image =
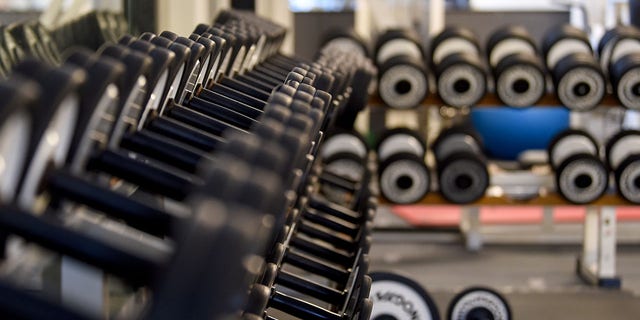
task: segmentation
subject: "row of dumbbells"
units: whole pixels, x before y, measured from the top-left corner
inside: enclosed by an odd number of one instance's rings
[[[0,84],[3,93],[2,142],[3,175],[1,228],[15,248],[30,249],[14,236],[94,266],[125,281],[133,288],[147,288],[153,297],[139,316],[147,318],[220,318],[242,312],[245,318],[273,318],[272,309],[307,319],[366,318],[371,306],[368,300],[367,253],[376,193],[371,183],[375,165],[367,164],[362,179],[356,181],[325,170],[315,157],[325,132],[350,103],[355,76],[373,78],[372,67],[364,57],[333,50],[323,50],[318,61],[306,63],[277,53],[285,32],[281,27],[245,13],[223,12],[212,26],[200,25],[188,39],[168,32],[121,38],[118,44],[106,44],[96,53],[72,50],[59,68],[30,58],[16,65],[9,80]],[[1,308],[4,315],[21,318],[84,318],[80,313],[28,293],[3,280]],[[119,225],[101,238],[82,233],[82,226],[99,220],[101,225]],[[328,184],[354,202],[330,202],[320,191]],[[13,261],[15,251],[7,251],[5,262]],[[309,281],[310,273],[321,280]]]
[[[5,77],[12,68],[26,57],[31,56],[55,65],[61,63],[61,53],[72,47],[85,47],[95,51],[103,44],[107,42],[115,42],[123,35],[127,33],[128,25],[123,15],[111,12],[101,11],[92,11],[67,22],[53,30],[48,29],[38,21],[29,21],[0,26],[0,75]]]
[[[640,31],[630,26],[619,26],[608,31],[602,38],[594,55],[588,36],[583,30],[567,25],[560,25],[549,29],[539,47],[526,29],[520,26],[508,26],[497,29],[490,36],[485,46],[481,46],[476,36],[471,30],[461,27],[447,27],[430,41],[429,52],[425,51],[416,33],[410,30],[387,30],[376,39],[373,57],[379,68],[378,92],[383,102],[391,108],[404,109],[418,107],[430,93],[430,72],[435,76],[435,90],[445,105],[456,107],[470,107],[475,105],[489,92],[494,92],[503,105],[515,107],[526,107],[534,105],[548,92],[553,91],[561,104],[571,110],[586,111],[597,107],[608,92],[614,94],[622,106],[635,110],[640,109],[640,79],[637,75],[640,58]],[[342,34],[342,45],[368,53],[368,46],[353,34]]]
[[[456,125],[443,130],[431,146],[435,158],[437,183],[433,184],[431,171],[425,162],[427,150],[427,145],[421,133],[407,128],[396,128],[387,130],[381,134],[376,143],[375,152],[378,163],[378,183],[381,194],[387,201],[398,204],[406,204],[419,202],[431,191],[437,188],[442,196],[451,203],[464,204],[474,202],[483,196],[489,185],[489,177],[487,169],[487,162],[480,137],[470,126]],[[363,173],[357,169],[369,152],[365,139],[356,132],[343,130],[332,134],[325,143],[322,156],[326,159],[326,166],[336,172],[341,172],[353,179],[359,179]]]
[[[586,131],[570,129],[557,135],[548,147],[548,159],[555,176],[555,188],[560,195],[569,202],[577,204],[588,204],[597,200],[608,191],[611,171],[618,194],[625,200],[635,204],[640,203],[640,134],[637,130],[625,129],[610,137],[603,148]],[[480,136],[468,126],[457,125],[443,130],[431,146],[435,158],[437,181],[436,185],[444,199],[452,203],[463,204],[475,201],[483,196],[490,183],[490,178]],[[378,161],[378,182],[381,194],[387,201],[399,204],[419,203],[434,187],[429,169],[425,162],[426,144],[419,132],[405,128],[395,128],[386,131],[379,137],[375,149]],[[363,172],[356,170],[368,153],[367,145],[363,137],[352,131],[341,131],[329,137],[323,150],[327,166],[354,179],[361,177]]]
[[[590,134],[582,130],[569,129],[558,134],[550,144],[548,150],[549,162],[554,169],[556,176],[556,184],[558,191],[564,198],[573,203],[582,204],[590,203],[597,200],[608,191],[610,182],[610,172],[613,173],[613,178],[618,194],[623,198],[631,203],[636,204],[640,203],[640,133],[636,130],[624,129],[609,138],[602,149]]]

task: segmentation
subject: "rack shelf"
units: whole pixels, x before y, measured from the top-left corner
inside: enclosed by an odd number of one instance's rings
[[[560,194],[552,193],[551,194],[543,195],[530,199],[523,200],[505,197],[485,196],[478,200],[472,203],[461,205],[462,206],[499,206],[503,205],[542,206],[578,206],[568,202],[559,195]],[[584,206],[615,206],[619,207],[624,206],[631,206],[633,205],[618,196],[614,194],[606,194],[595,202],[583,205]],[[420,201],[413,205],[457,205],[450,202],[437,193],[430,193]],[[388,205],[394,205],[381,198],[381,204]]]

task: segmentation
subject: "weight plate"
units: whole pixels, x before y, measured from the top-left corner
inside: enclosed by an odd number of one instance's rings
[[[80,172],[84,167],[91,153],[97,148],[104,148],[109,141],[109,137],[118,115],[118,102],[119,94],[117,85],[124,73],[124,65],[114,59],[107,57],[99,57],[90,51],[78,50],[68,56],[65,63],[79,66],[87,72],[87,78],[80,91],[80,111],[78,115],[76,130],[69,151],[69,157],[67,163],[71,164],[72,171]]]
[[[432,39],[430,47],[432,52],[430,53],[432,66],[440,64],[443,59],[453,54],[460,53],[465,53],[474,56],[479,56],[481,51],[480,46],[477,40],[477,36],[469,29],[458,26],[448,26],[436,36]]]
[[[610,138],[608,140],[605,146],[605,158],[607,166],[611,170],[616,170],[618,167],[625,159],[634,154],[640,154],[640,130],[621,130]]]
[[[549,162],[556,169],[565,160],[572,155],[581,153],[584,154],[598,155],[598,145],[593,137],[585,131],[574,129],[567,129],[556,135],[549,144],[547,150]]]
[[[557,97],[563,105],[572,110],[579,111],[587,111],[597,107],[604,97],[606,90],[606,83],[604,75],[592,56],[584,53],[574,53],[560,60],[552,73],[554,80]]]
[[[486,50],[489,62],[491,66],[495,66],[506,56],[517,53],[527,53],[535,56],[537,51],[535,43],[526,28],[519,26],[506,26],[498,29],[493,32],[487,41]]]
[[[343,52],[357,52],[360,56],[369,57],[369,50],[365,41],[352,29],[347,30],[343,29],[331,29],[324,36],[320,47],[329,48]]]
[[[449,305],[447,313],[447,319],[454,320],[478,320],[482,319],[501,320],[508,320],[512,319],[511,309],[506,299],[500,294],[494,290],[483,287],[473,287],[463,291],[454,297]]]
[[[629,109],[640,110],[640,52],[635,52],[624,56],[613,63],[610,67],[609,74],[614,93],[623,106]]]
[[[329,157],[323,160],[324,166],[323,170],[326,170],[339,176],[345,177],[353,181],[361,181],[366,171],[366,158],[362,158],[355,154],[350,152],[340,152],[333,154]]]
[[[625,159],[620,165],[615,172],[617,190],[622,197],[633,204],[640,204],[640,154],[633,154]]]
[[[375,64],[382,65],[390,59],[399,56],[406,56],[416,60],[422,61],[424,56],[422,46],[418,36],[414,31],[407,29],[389,29],[377,38],[375,46]]]
[[[382,162],[392,155],[400,153],[408,153],[413,154],[420,158],[424,158],[426,153],[426,142],[419,132],[408,128],[395,128],[384,131],[378,139],[376,146],[376,149],[379,161]]]
[[[608,187],[608,172],[603,164],[596,156],[588,154],[577,154],[565,159],[556,170],[556,186],[560,195],[568,201],[575,204],[585,204],[593,202],[602,196]]]
[[[578,52],[582,52],[590,54],[593,52],[589,41],[588,35],[582,30],[569,24],[563,24],[552,28],[546,32],[543,41],[542,46],[545,62],[549,70],[553,69],[558,61],[567,55]]]
[[[499,62],[495,69],[495,89],[498,97],[505,105],[515,107],[526,107],[534,105],[541,99],[545,92],[545,75],[542,67],[536,57],[526,54],[513,54],[506,57]]]
[[[31,119],[29,114],[33,108],[36,100],[40,95],[40,89],[37,84],[14,74],[10,81],[5,81],[0,83],[0,96],[4,97],[0,101],[0,198],[3,202],[8,203],[12,202],[16,192],[20,178],[23,172],[27,155],[28,140],[31,136],[30,130],[32,126]]]
[[[623,56],[629,53],[637,52],[640,48],[640,30],[639,30],[632,26],[623,26],[621,25],[607,31],[603,37],[602,37],[598,47],[599,59],[600,65],[604,73],[608,73],[610,65],[614,63]]]
[[[373,280],[369,297],[373,302],[373,307],[370,320],[439,320],[440,316],[436,305],[427,291],[415,281],[409,278],[394,273],[382,272],[372,272],[370,275]]]
[[[426,97],[429,92],[428,77],[424,66],[421,61],[416,60],[401,56],[392,58],[385,62],[380,68],[378,87],[379,94],[384,103],[391,108],[400,109],[409,109],[417,107]]]
[[[382,196],[390,202],[398,204],[408,204],[418,202],[426,196],[430,188],[431,180],[429,170],[424,162],[424,159],[416,156],[414,154],[400,153],[392,156],[381,163],[379,167],[379,183]]]
[[[464,204],[473,202],[484,196],[485,192],[489,185],[489,175],[484,161],[476,155],[462,152],[463,153],[455,153],[443,160],[438,162],[438,180],[440,193],[444,198],[450,202],[458,204]]]
[[[40,84],[42,96],[48,99],[40,99],[33,110],[32,133],[29,142],[28,158],[29,162],[21,180],[18,198],[19,204],[25,208],[29,208],[33,205],[40,188],[41,178],[51,166],[60,166],[65,162],[72,139],[79,110],[79,103],[78,88],[86,80],[86,74],[80,69],[67,65],[57,68],[53,68],[42,62],[30,59],[26,59],[15,67],[14,72]]]
[[[436,66],[437,88],[438,94],[445,104],[454,107],[469,107],[474,105],[484,97],[486,93],[487,82],[486,73],[480,61],[476,56],[466,53],[458,53],[447,56],[440,64]]]

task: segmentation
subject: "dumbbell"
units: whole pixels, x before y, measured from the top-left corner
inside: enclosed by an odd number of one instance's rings
[[[594,201],[601,197],[608,187],[608,174],[605,166],[599,158],[599,153],[597,144],[593,138],[587,133],[580,130],[570,129],[562,132],[555,136],[549,145],[548,150],[549,161],[555,173],[556,188],[560,195],[571,203],[580,204],[586,204]]]
[[[34,221],[29,221],[26,223],[21,223],[22,220],[17,221],[19,222],[13,221],[9,224],[9,228],[13,228],[14,230],[17,228],[21,228],[28,225],[31,229],[35,226],[39,226],[43,227],[41,223],[34,223]],[[85,248],[89,247],[89,246],[96,245],[95,241],[85,240],[75,242],[77,243],[82,243]],[[57,229],[50,229],[49,227],[48,231],[51,231],[44,234],[48,236],[59,235],[61,234],[58,232],[50,232],[53,230],[59,230]],[[60,245],[60,242],[50,241],[44,241],[49,246],[54,246]],[[140,260],[136,260],[136,265],[140,265]],[[139,274],[134,277],[136,279],[140,279]],[[96,252],[105,252],[102,250],[96,250]],[[126,258],[126,253],[123,257],[121,254],[121,258]],[[128,243],[127,246],[129,247],[132,243]],[[18,213],[20,216],[24,214]],[[20,233],[24,229],[20,229]],[[65,234],[66,237],[70,235]],[[54,237],[58,240],[60,238]],[[71,237],[74,239],[78,239],[77,237],[75,238]],[[75,253],[82,255],[82,253]],[[126,267],[127,270],[131,268]],[[7,214],[10,216],[12,213]],[[209,209],[212,207],[209,205]],[[207,234],[211,231],[209,230]],[[91,248],[96,248],[95,246]],[[200,277],[200,281],[202,280]],[[175,289],[175,287],[172,288]],[[198,239],[201,240],[203,239]],[[89,250],[92,251],[94,250]],[[112,252],[114,251],[109,251]]]
[[[547,67],[553,79],[556,95],[562,104],[571,110],[580,111],[590,110],[597,106],[603,98],[606,91],[606,82],[601,69],[593,55],[588,36],[584,31],[569,25],[561,25],[546,32],[543,42],[543,50]]]
[[[417,107],[429,94],[429,88],[427,70],[424,60],[423,50],[417,35],[409,30],[391,29],[386,31],[377,38],[375,46],[375,62],[379,69],[378,88],[379,94],[382,100],[387,106],[397,109],[408,109]]]
[[[9,26],[0,26],[0,43],[5,50],[8,55],[10,62],[7,67],[7,71],[13,66],[23,59],[25,56],[25,54],[21,47],[17,44],[14,38],[11,33]]]
[[[3,98],[0,102],[0,119],[2,122],[0,125],[0,153],[0,157],[4,168],[0,173],[0,200],[4,202],[12,202],[17,191],[18,185],[27,159],[29,140],[32,134],[30,129],[34,118],[34,111],[37,98],[40,94],[38,85],[26,79],[13,75],[10,81],[6,81],[0,82],[0,94]]]
[[[194,216],[177,243],[179,248],[172,259],[159,251],[143,251],[132,242],[115,239],[105,242],[70,229],[55,221],[6,207],[2,209],[3,216],[0,220],[0,228],[6,232],[24,237],[29,241],[95,266],[117,276],[122,277],[134,285],[152,285],[153,303],[147,311],[145,318],[157,319],[162,315],[172,318],[188,314],[198,317],[235,313],[242,307],[239,302],[244,300],[248,284],[246,280],[250,271],[244,263],[255,247],[256,232],[252,227],[259,219],[254,218],[257,213],[234,206],[228,207],[212,199],[200,202]],[[206,295],[202,300],[191,298],[178,301],[175,294],[181,297]],[[219,298],[214,305],[204,302],[215,297]],[[14,306],[3,304],[3,308],[11,310]],[[213,279],[224,274],[224,281]],[[210,223],[213,218],[218,223]]]
[[[425,157],[427,149],[425,141],[418,132],[407,128],[394,128],[386,131],[379,137],[376,148],[379,164],[379,183],[381,194],[384,198],[393,203],[402,204],[414,203],[424,198],[430,189],[431,180],[429,170],[425,163]]]
[[[36,57],[51,64],[55,64],[59,63],[59,53],[50,51],[52,48],[50,43],[45,42],[46,40],[41,41],[39,36],[34,29],[33,26],[26,23],[18,23],[8,26],[7,28],[15,40],[17,45],[21,48],[25,55],[29,56]],[[43,36],[46,34],[42,31]]]
[[[640,151],[638,143],[640,140],[640,132],[636,130],[622,130],[610,138],[606,145],[606,159],[608,168],[613,171],[616,183],[617,191],[623,198],[632,203],[639,203],[640,199],[638,190],[640,189],[640,164],[639,160]]]
[[[370,49],[364,39],[353,30],[351,29],[331,29],[325,33],[321,41],[323,48],[345,52],[357,52],[361,56],[368,57]]]
[[[484,195],[486,190],[489,185],[489,176],[480,137],[470,128],[458,125],[449,128],[442,131],[433,143],[432,148],[435,156],[437,168],[439,190],[443,197],[450,202],[459,204],[470,203],[479,199]]]
[[[487,88],[487,77],[484,65],[480,58],[481,50],[476,37],[471,30],[461,27],[447,27],[431,40],[431,63],[436,76],[437,92],[444,103],[453,107],[467,107],[475,105],[485,95]]]
[[[507,106],[520,107],[532,106],[540,100],[545,92],[545,75],[544,68],[538,56],[535,43],[528,31],[523,26],[505,26],[494,31],[489,38],[486,45],[487,59],[492,70],[495,82],[495,91],[499,99]]]
[[[20,183],[18,189],[17,202],[21,207],[30,208],[34,203],[39,186],[40,178],[50,166],[61,166],[65,161],[74,134],[75,124],[78,117],[80,104],[77,93],[78,87],[84,80],[86,76],[81,69],[68,66],[64,66],[60,68],[51,68],[35,60],[28,60],[14,67],[14,73],[38,82],[41,89],[41,96],[47,99],[40,99],[33,109],[31,131],[27,146],[27,156],[23,171],[20,175]]]
[[[0,72],[2,77],[6,77],[15,63],[13,55],[7,48],[10,46],[17,48],[12,36],[5,27],[0,27],[0,44]]]
[[[362,136],[356,131],[337,130],[329,133],[323,143],[320,152],[323,164],[323,175],[321,176],[322,182],[336,182],[325,186],[329,187],[333,186],[338,187],[343,182],[348,184],[342,186],[342,190],[353,191],[356,189],[355,183],[363,178],[365,173],[369,150],[366,142]],[[338,175],[339,179],[331,179]],[[350,181],[354,183],[348,183]]]
[[[630,53],[636,52],[640,50],[640,31],[636,28],[632,26],[628,26],[620,25],[607,31],[600,40],[597,48],[600,65],[604,73],[607,74],[612,64],[613,64],[623,56]]]
[[[624,107],[634,110],[640,108],[636,98],[640,95],[640,79],[637,74],[638,62],[640,51],[640,31],[632,26],[618,26],[608,30],[600,40],[598,50],[600,61],[600,65],[609,77],[613,92]]]

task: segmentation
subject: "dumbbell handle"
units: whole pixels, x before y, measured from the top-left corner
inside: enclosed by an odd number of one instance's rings
[[[144,156],[159,160],[163,162],[190,173],[195,173],[201,160],[208,155],[199,150],[170,141],[163,137],[151,132],[144,130],[125,135],[122,140],[120,145],[124,148],[135,152]]]
[[[328,247],[312,241],[299,237],[294,237],[290,240],[289,245],[305,252],[307,252],[313,255],[326,258],[326,260],[333,262],[339,265],[344,267],[348,267],[352,265],[354,259],[353,255],[341,250],[336,249]]]
[[[284,257],[283,263],[287,263],[307,271],[327,278],[344,285],[348,279],[350,274],[349,270],[343,269],[325,264],[312,257],[306,256],[287,250],[287,251]]]
[[[334,320],[339,320],[344,318],[336,313],[320,307],[316,305],[302,300],[274,290],[269,301],[269,306],[277,309],[301,319],[311,319]]]
[[[161,257],[146,255],[142,251],[136,252],[123,246],[114,246],[65,227],[47,216],[52,216],[56,214],[46,211],[42,217],[37,217],[31,213],[22,211],[13,207],[1,207],[0,212],[0,230],[17,235],[37,244],[49,249],[101,268],[106,271],[129,281],[136,286],[143,286],[151,283],[155,276],[156,272],[165,262],[166,257]]]
[[[227,134],[231,132],[236,132],[248,134],[248,131],[235,127],[225,122],[179,105],[173,105],[164,113],[171,118],[192,126],[195,128],[202,130],[217,136],[222,136],[223,132]]]
[[[171,234],[172,228],[174,228],[178,219],[173,215],[133,199],[104,187],[99,186],[82,178],[61,170],[54,173],[48,177],[47,189],[55,201],[58,200],[66,199],[89,206],[111,216],[124,221],[129,225],[140,230],[162,238]]]
[[[164,117],[160,117],[152,120],[148,123],[146,129],[151,131],[174,139],[188,144],[206,152],[209,152],[217,148],[224,140],[201,130],[195,130],[178,121]]]
[[[342,306],[345,302],[345,292],[316,283],[292,273],[283,270],[279,270],[276,280],[276,283],[297,291],[320,299],[336,306]]]
[[[194,183],[199,184],[203,183],[199,179],[166,171],[142,160],[134,159],[120,152],[111,150],[106,150],[91,159],[87,167],[89,170],[105,172],[114,176],[122,178],[135,184],[148,191],[162,195],[182,202],[188,195]]]

